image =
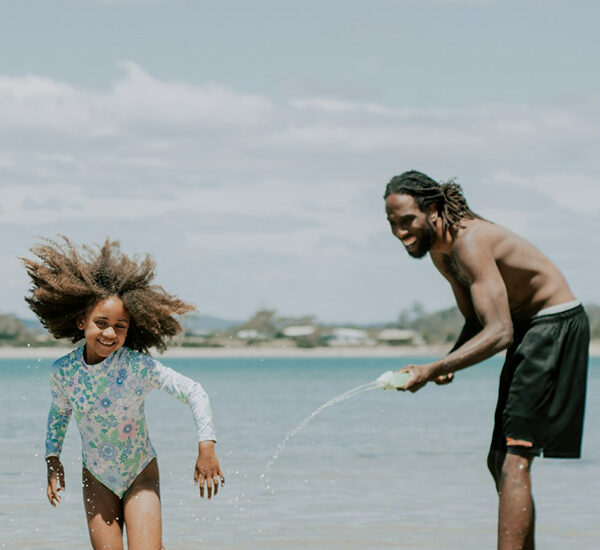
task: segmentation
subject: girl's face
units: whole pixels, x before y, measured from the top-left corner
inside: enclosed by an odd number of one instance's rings
[[[84,332],[86,342],[85,351],[85,360],[87,364],[97,364],[124,345],[130,322],[130,316],[120,298],[116,296],[112,296],[97,303],[85,316],[77,321],[77,327]]]

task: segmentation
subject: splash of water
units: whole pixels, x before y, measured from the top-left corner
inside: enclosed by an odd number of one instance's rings
[[[311,420],[327,408],[335,404],[350,398],[361,393],[379,388],[381,388],[380,382],[376,380],[352,389],[340,395],[333,398],[318,408],[297,426],[292,430],[288,432],[284,438],[279,444],[274,454],[267,464],[260,478],[269,489],[268,482],[269,480],[268,475],[274,464],[281,454],[287,442],[291,439],[311,422]]]

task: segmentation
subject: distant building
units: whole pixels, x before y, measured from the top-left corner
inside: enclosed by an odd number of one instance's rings
[[[263,340],[267,338],[265,334],[262,333],[255,329],[242,329],[236,333],[236,338],[243,340]]]
[[[302,325],[298,326],[289,326],[285,328],[281,331],[282,335],[289,338],[299,338],[306,337],[312,335],[317,331],[316,327],[309,325]]]
[[[376,334],[376,338],[379,343],[390,345],[423,345],[424,341],[419,333],[410,329],[387,328],[380,331]]]
[[[340,327],[331,329],[324,332],[322,339],[327,346],[370,346],[375,344],[375,341],[370,337],[366,331],[358,329]]]

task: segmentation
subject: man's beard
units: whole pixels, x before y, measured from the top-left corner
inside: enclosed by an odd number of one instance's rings
[[[426,218],[426,227],[424,227],[421,233],[417,238],[417,248],[413,250],[407,250],[407,251],[411,257],[419,259],[425,257],[435,242],[436,236],[435,229],[428,218]]]

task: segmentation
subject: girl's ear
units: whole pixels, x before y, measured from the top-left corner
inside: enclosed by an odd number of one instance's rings
[[[76,324],[76,327],[80,330],[84,330],[85,324],[85,320],[83,316],[79,317],[78,317],[75,324]]]

